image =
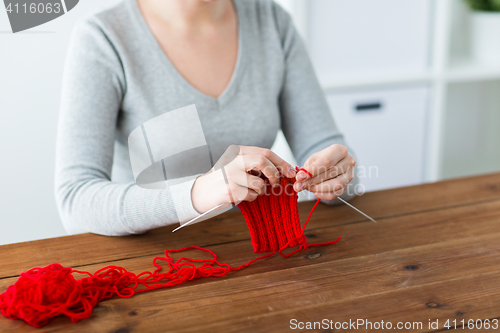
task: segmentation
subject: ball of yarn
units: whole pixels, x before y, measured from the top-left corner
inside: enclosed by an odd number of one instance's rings
[[[134,289],[137,285],[137,278],[135,274],[131,273],[120,267],[110,266],[100,270],[92,275],[87,272],[81,272],[55,263],[42,268],[34,268],[21,274],[15,284],[8,287],[7,291],[0,295],[0,311],[6,317],[13,319],[20,319],[35,327],[41,327],[47,324],[51,318],[61,315],[67,316],[74,322],[91,317],[93,307],[102,300],[111,297],[116,294],[122,297],[131,297],[134,293]],[[73,273],[81,273],[89,276],[78,280],[74,278]]]
[[[83,319],[80,312],[83,307],[81,296],[82,292],[81,286],[73,276],[71,268],[65,268],[56,263],[43,268],[34,268],[22,274],[16,283],[8,288],[6,292],[0,295],[0,309],[3,315],[12,319],[21,319],[35,327],[40,327],[46,324],[49,318],[62,314],[69,315],[74,322]]]

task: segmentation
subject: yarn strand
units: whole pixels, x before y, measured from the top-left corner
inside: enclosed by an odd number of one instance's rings
[[[309,247],[335,244],[341,237],[329,242],[308,244],[304,231],[320,200],[318,198],[301,229],[297,203],[297,193],[293,190],[289,195],[286,190],[294,181],[281,176],[280,182],[285,192],[276,196],[267,185],[268,192],[251,203],[242,201],[239,205],[249,229],[255,253],[270,252],[237,267],[232,267],[228,264],[219,262],[216,254],[212,250],[197,246],[190,246],[178,249],[164,251],[165,257],[155,257],[152,264],[157,268],[152,272],[147,271],[136,274],[122,267],[112,265],[101,268],[93,274],[63,266],[57,262],[42,268],[34,268],[20,274],[19,279],[0,295],[0,311],[3,316],[12,319],[19,319],[34,327],[41,327],[49,323],[51,318],[61,315],[68,316],[73,323],[90,317],[95,306],[100,302],[115,296],[128,299],[138,293],[175,286],[194,279],[210,277],[222,277],[230,272],[243,269],[258,261],[272,256],[277,253],[286,258]],[[182,257],[175,261],[169,254],[182,252],[189,250],[199,250],[210,255],[211,259],[197,259]],[[298,247],[286,255],[283,250]],[[83,279],[75,279],[76,274],[84,275]],[[159,263],[166,263],[169,269],[164,269]],[[312,178],[308,170],[296,168],[297,171],[303,170]]]

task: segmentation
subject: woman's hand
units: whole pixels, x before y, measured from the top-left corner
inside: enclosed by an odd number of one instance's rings
[[[347,186],[354,176],[354,167],[356,163],[355,159],[348,153],[348,149],[344,145],[335,144],[327,148],[310,156],[305,163],[303,168],[312,174],[313,178],[303,171],[299,171],[296,176],[296,182],[293,189],[298,192],[306,189],[313,193],[319,199],[328,200],[332,200],[338,197],[343,193]]]
[[[296,177],[296,171],[292,166],[270,150],[256,147],[238,146],[230,146],[216,164],[214,168],[208,173],[197,178],[192,188],[191,195],[193,206],[199,213],[203,213],[216,206],[222,203],[238,203],[242,201],[253,201],[260,195],[265,194],[265,182],[263,178],[267,178],[271,186],[279,185],[279,179],[281,175],[290,178]]]

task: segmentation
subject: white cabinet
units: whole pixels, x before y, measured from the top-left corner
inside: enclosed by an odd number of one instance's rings
[[[429,39],[431,32],[432,0],[309,0],[307,44],[310,54],[320,81],[326,83],[331,81],[359,76],[366,77],[367,75],[382,76],[393,74],[411,73],[424,71],[429,67],[430,47]]]
[[[344,134],[348,145],[355,153],[358,163],[358,176],[367,191],[417,184],[423,181],[425,125],[429,94],[426,86],[411,87],[388,90],[379,90],[344,92],[331,93],[327,97],[330,108],[338,127]]]

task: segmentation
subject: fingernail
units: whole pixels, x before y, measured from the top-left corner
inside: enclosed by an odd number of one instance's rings
[[[305,184],[300,182],[298,182],[297,184],[296,182],[297,190],[298,191],[302,191],[305,186]]]
[[[298,173],[296,177],[297,180],[300,181],[305,180],[307,177],[308,176],[304,174],[306,173],[301,172],[303,173]]]
[[[295,176],[295,171],[290,165],[287,169],[288,176],[291,177]]]

